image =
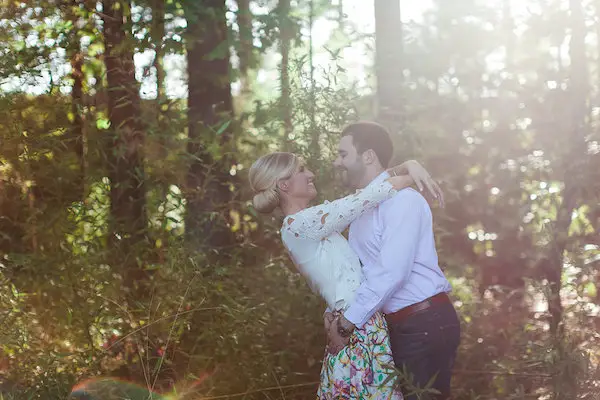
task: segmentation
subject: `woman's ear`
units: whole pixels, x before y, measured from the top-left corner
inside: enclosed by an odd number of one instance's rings
[[[281,179],[283,180],[278,180],[276,185],[279,190],[283,192],[287,192],[289,189],[289,180],[285,179]]]

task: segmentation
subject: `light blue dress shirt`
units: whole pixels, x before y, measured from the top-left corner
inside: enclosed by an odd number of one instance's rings
[[[358,327],[362,327],[377,310],[389,314],[443,292],[451,292],[450,284],[439,267],[433,231],[431,210],[425,198],[415,190],[409,188],[400,191],[390,199],[384,202],[377,208],[363,214],[350,225],[349,242],[352,249],[359,257],[363,265],[364,280],[356,292],[353,300],[344,314],[347,319]],[[390,176],[384,171],[367,186],[376,185]]]

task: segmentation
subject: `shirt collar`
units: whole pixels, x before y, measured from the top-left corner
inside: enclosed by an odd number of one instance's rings
[[[390,177],[389,172],[388,174],[387,170],[381,173],[377,176],[368,184],[362,189],[357,189],[356,191],[357,193],[363,190],[367,187],[374,185],[377,185],[381,183]]]
[[[376,185],[381,183],[386,179],[390,178],[390,176],[388,172],[387,171],[383,171],[383,172],[373,179],[367,186]]]

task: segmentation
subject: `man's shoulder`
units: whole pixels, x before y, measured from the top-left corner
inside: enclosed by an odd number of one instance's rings
[[[400,190],[392,197],[385,203],[393,206],[402,204],[403,205],[428,205],[427,201],[422,194],[411,187]]]
[[[407,210],[411,209],[416,210],[421,210],[425,209],[430,210],[429,204],[422,194],[418,191],[412,188],[406,188],[401,190],[388,200],[381,204],[380,209],[380,214],[383,215],[390,213],[394,213],[400,210]]]
[[[384,226],[392,221],[404,220],[405,217],[409,215],[423,221],[432,219],[432,213],[429,205],[427,201],[420,192],[411,188],[407,188],[400,191],[391,198],[383,203],[380,207],[378,213],[378,220],[380,225]]]

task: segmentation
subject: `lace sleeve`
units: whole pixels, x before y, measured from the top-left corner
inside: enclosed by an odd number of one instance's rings
[[[392,197],[397,192],[387,180],[378,184],[370,185],[361,191],[334,201],[325,203],[305,209],[298,213],[287,217],[284,222],[284,228],[294,233],[295,236],[309,238],[315,240],[320,240],[330,235],[335,232],[341,232],[354,220],[366,212],[374,208],[382,202]]]

